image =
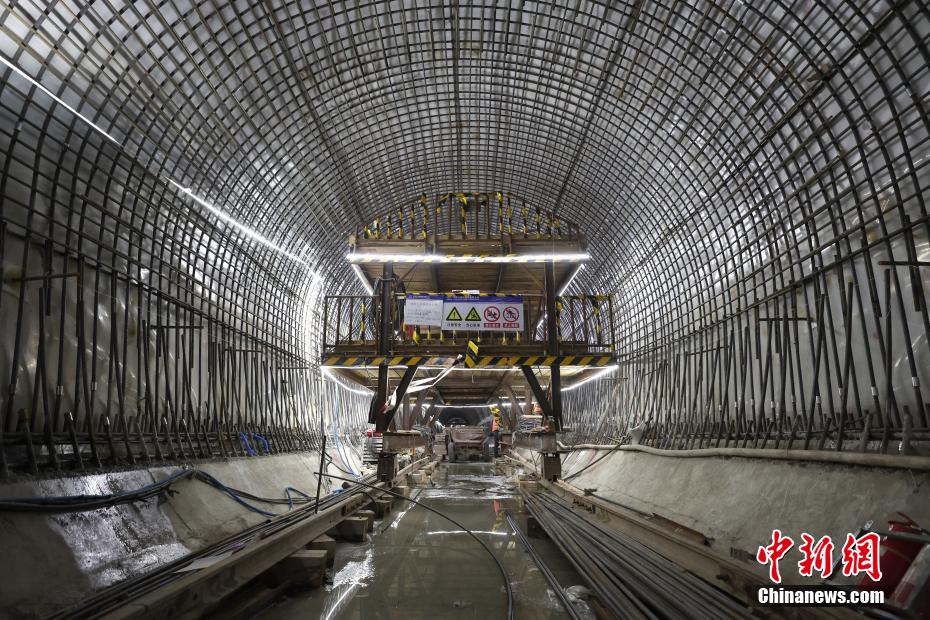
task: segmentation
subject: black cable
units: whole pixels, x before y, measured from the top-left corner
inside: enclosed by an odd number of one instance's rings
[[[513,620],[513,594],[511,582],[501,562],[493,552],[490,547],[469,529],[452,518],[445,514],[423,503],[395,492],[381,489],[374,485],[359,481],[352,480],[328,474],[316,474],[326,477],[351,482],[372,488],[376,488],[380,491],[422,507],[436,514],[450,522],[476,540],[492,558],[497,566],[503,579],[506,591],[508,601],[507,606],[507,620]]]
[[[627,444],[618,444],[609,450],[608,450],[602,455],[578,471],[570,475],[563,478],[563,480],[567,481],[573,479],[617,450],[621,447]]]
[[[282,499],[262,497],[225,485],[207,472],[195,469],[182,469],[161,480],[135,490],[111,494],[34,497],[22,497],[0,498],[0,511],[56,513],[69,512],[81,512],[112,507],[123,504],[146,500],[170,490],[171,485],[181,480],[190,479],[201,481],[215,488],[246,508],[267,517],[273,517],[277,515],[248,504],[244,499],[270,504],[281,504],[290,505],[308,503],[308,499]],[[296,489],[291,489],[305,496],[307,495]]]
[[[336,469],[346,474],[351,476],[355,476],[355,474],[344,469],[337,464],[336,463],[333,457],[326,453],[324,457],[328,460],[329,464],[333,465]]]
[[[168,489],[170,485],[179,480],[196,476],[197,471],[192,469],[179,471],[162,480],[142,487],[132,491],[98,495],[83,495],[40,497],[13,497],[0,499],[0,511],[37,512],[53,513],[86,511],[110,507],[122,504],[145,500],[157,496]]]
[[[645,517],[653,517],[655,513],[646,512],[632,507],[617,501],[616,501],[595,493],[596,489],[582,489],[584,496],[589,496],[604,502],[624,509]]]

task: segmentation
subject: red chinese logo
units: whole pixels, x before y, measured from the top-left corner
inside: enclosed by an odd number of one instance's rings
[[[770,580],[775,583],[781,583],[781,577],[778,562],[794,546],[794,541],[789,537],[783,536],[780,530],[774,529],[772,536],[772,543],[764,547],[759,547],[756,558],[760,564],[770,564],[769,570]]]
[[[878,534],[870,532],[858,537],[847,533],[846,541],[841,550],[842,574],[848,577],[864,573],[874,581],[880,581],[882,577],[879,548],[880,538]],[[805,577],[813,577],[815,572],[824,580],[833,573],[833,553],[835,546],[829,535],[818,539],[807,533],[801,533],[802,541],[798,548],[803,558],[798,562],[799,574]],[[769,565],[769,578],[774,583],[781,583],[779,562],[795,544],[791,537],[782,534],[781,530],[775,529],[772,533],[772,542],[768,545],[759,547],[756,556],[757,561],[763,565]]]
[[[851,534],[847,534],[846,541],[842,549],[842,575],[847,576],[854,576],[864,572],[874,581],[880,581],[882,576],[879,558],[879,547],[880,539],[877,533],[867,533],[858,538]]]
[[[821,578],[826,579],[832,572],[832,563],[834,544],[829,536],[825,536],[815,542],[814,536],[802,532],[801,536],[803,541],[799,548],[804,557],[798,564],[800,575],[810,577],[815,570],[820,573]]]

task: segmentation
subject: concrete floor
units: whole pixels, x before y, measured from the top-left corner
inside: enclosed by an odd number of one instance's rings
[[[506,599],[501,577],[491,558],[474,540],[447,521],[421,507],[395,502],[395,513],[384,522],[376,522],[374,535],[364,544],[340,543],[331,585],[283,599],[259,615],[262,620],[293,618],[349,619],[474,618],[504,618]],[[493,464],[444,464],[433,477],[435,485],[414,490],[413,498],[445,513],[473,531],[495,551],[512,579],[516,617],[543,620],[568,617],[538,569],[516,539],[501,511],[508,509],[516,515],[525,532],[525,516],[519,513],[519,500],[512,478],[501,474]],[[533,544],[565,588],[582,583],[580,577],[548,540],[532,539]],[[590,614],[584,602],[580,612]]]

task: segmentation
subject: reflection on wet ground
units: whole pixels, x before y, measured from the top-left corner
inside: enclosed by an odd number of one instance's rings
[[[431,618],[504,618],[506,610],[506,596],[500,574],[492,559],[472,538],[438,515],[415,505],[395,502],[395,512],[385,521],[375,523],[375,533],[367,543],[339,543],[332,584],[284,599],[260,615],[261,620],[284,618],[358,619]],[[531,558],[527,555],[510,529],[502,511],[508,508],[525,528],[525,516],[519,513],[519,497],[511,478],[496,471],[494,464],[444,464],[433,478],[433,485],[414,490],[413,498],[447,514],[469,528],[495,551],[511,578],[514,592],[516,618],[552,619],[568,617]],[[564,587],[580,584],[581,580],[549,541],[531,540]]]

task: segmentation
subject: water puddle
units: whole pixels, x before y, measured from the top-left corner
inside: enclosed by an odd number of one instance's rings
[[[364,544],[340,543],[331,585],[285,598],[258,616],[264,620],[291,618],[351,619],[398,618],[503,618],[507,607],[502,578],[494,562],[475,540],[445,519],[421,507],[395,501],[394,512],[386,522],[376,522],[374,535]],[[470,529],[494,551],[510,576],[515,597],[515,617],[544,620],[569,617],[529,556],[525,553],[504,518],[503,509],[518,515],[520,501],[512,479],[487,463],[444,464],[433,477],[433,483],[414,490],[414,498],[446,514]],[[548,541],[533,540],[534,545],[566,588],[582,582]]]

